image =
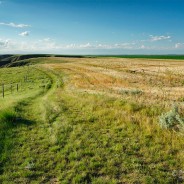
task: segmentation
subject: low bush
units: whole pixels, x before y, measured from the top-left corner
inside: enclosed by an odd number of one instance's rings
[[[182,117],[181,116],[179,112],[178,107],[177,105],[174,105],[172,109],[170,109],[172,110],[166,113],[161,115],[159,119],[159,124],[160,122],[161,127],[168,129],[180,130],[184,128],[184,118]]]

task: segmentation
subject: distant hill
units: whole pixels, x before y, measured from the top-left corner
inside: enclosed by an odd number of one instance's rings
[[[9,66],[11,65],[12,66],[22,65],[26,63],[27,63],[26,60],[29,59],[35,58],[48,57],[68,57],[81,58],[86,57],[88,56],[72,55],[59,55],[43,54],[31,54],[27,55],[0,55],[0,67]],[[18,61],[22,61],[23,62],[18,62]],[[24,61],[25,60],[25,63]]]
[[[32,55],[0,55],[0,67],[7,66],[12,64],[18,61],[29,59],[33,58],[44,57],[51,57],[52,55],[39,54],[36,54]]]

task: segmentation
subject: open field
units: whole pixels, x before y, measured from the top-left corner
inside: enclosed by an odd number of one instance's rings
[[[115,58],[106,57],[88,58],[80,58],[50,57],[48,58],[35,58],[16,62],[12,65],[32,64],[28,66],[0,68],[0,82],[8,84],[21,82],[22,86],[18,92],[11,93],[7,87],[5,91],[5,98],[0,97],[0,179],[0,183],[8,184],[19,183],[108,183],[128,184],[149,183],[184,183],[184,75],[184,60]],[[28,80],[24,82],[24,77],[28,75]]]
[[[123,58],[136,59],[170,59],[175,60],[173,59],[182,60],[184,59],[184,55],[112,55],[111,57],[119,58]],[[111,56],[106,56],[109,57]]]
[[[7,66],[11,65],[11,66],[15,64],[16,65],[21,61],[20,63],[23,65],[24,64],[30,59],[39,58],[49,58],[53,57],[64,58],[68,57],[66,58],[110,58],[108,57],[115,58],[119,58],[136,59],[162,59],[179,60],[184,60],[184,55],[111,55],[113,56],[107,55],[61,55],[43,54],[36,54],[18,55],[13,55],[8,54],[4,55],[0,55],[0,66]]]

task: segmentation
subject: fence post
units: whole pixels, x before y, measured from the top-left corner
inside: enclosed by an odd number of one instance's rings
[[[18,83],[17,84],[17,93],[19,89]]]
[[[4,99],[4,84],[2,84],[2,95]]]

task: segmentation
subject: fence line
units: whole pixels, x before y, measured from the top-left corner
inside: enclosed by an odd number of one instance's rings
[[[21,82],[17,83],[12,84],[14,83],[8,84],[4,84],[4,82],[1,86],[3,87],[1,87],[2,91],[1,89],[2,97],[5,98],[5,93],[9,91],[10,91],[11,94],[13,94],[13,89],[14,89],[18,92],[20,88],[21,84]]]
[[[2,81],[0,84],[0,97],[4,98],[9,95],[14,93],[17,92],[23,91],[27,89],[32,89],[28,83],[30,82],[33,83],[37,82],[33,80],[29,80],[31,79],[30,72],[30,68],[31,67],[27,66],[28,67],[27,74],[22,76],[22,79],[20,79],[16,82],[7,81],[7,83]],[[50,81],[48,84],[47,82],[45,83],[37,86],[40,88],[44,88],[42,89],[45,90],[45,88],[49,88],[50,84]],[[34,80],[40,79],[38,78]],[[23,67],[25,67],[24,65]]]
[[[5,98],[6,91],[7,93],[9,90],[12,95],[14,90],[15,91],[19,92],[21,88],[22,84],[21,80],[20,82],[15,82],[8,84],[2,83],[1,85],[1,89],[2,97]],[[26,76],[28,75],[24,76],[24,81],[23,79],[24,83],[26,83],[28,82],[28,76]]]
[[[12,94],[15,92],[19,92],[27,89],[33,89],[28,85],[27,87],[26,83],[27,85],[30,81],[28,79],[27,75],[26,77],[24,77],[25,80],[18,82],[11,83],[7,84],[4,83],[0,84],[1,85],[0,88],[0,97],[1,95],[4,99],[6,95],[9,95],[9,93]],[[38,87],[43,89],[44,91],[46,88],[50,88],[50,83],[46,83],[38,85]],[[59,87],[59,83],[57,83],[57,87]],[[30,83],[35,83],[35,81],[31,81],[32,82]]]

